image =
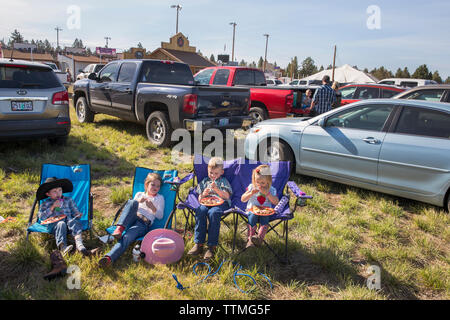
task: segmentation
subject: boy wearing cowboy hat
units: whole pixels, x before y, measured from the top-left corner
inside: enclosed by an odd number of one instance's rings
[[[75,239],[76,249],[86,256],[89,255],[89,251],[85,247],[82,240],[82,226],[79,218],[83,215],[79,211],[75,203],[72,198],[63,195],[63,193],[72,192],[73,186],[70,180],[66,179],[57,179],[56,177],[46,178],[44,183],[38,188],[36,195],[38,200],[44,200],[39,209],[39,219],[42,221],[54,216],[57,216],[63,214],[67,217],[54,223],[51,232],[55,237],[58,249],[62,251],[64,255],[71,251],[73,247],[72,245],[67,246],[67,229],[70,230]]]

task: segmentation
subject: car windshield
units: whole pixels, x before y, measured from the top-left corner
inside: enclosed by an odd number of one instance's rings
[[[32,66],[16,65],[10,64],[12,65],[0,65],[0,88],[53,88],[60,87],[61,84],[51,69],[42,67]]]

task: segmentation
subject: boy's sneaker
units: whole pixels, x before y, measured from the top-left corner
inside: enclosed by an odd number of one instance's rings
[[[204,260],[208,260],[207,261],[213,258],[214,256],[216,247],[215,246],[211,246],[210,248],[209,246],[204,256]]]
[[[202,244],[198,244],[196,243],[192,249],[187,253],[188,255],[195,256],[201,254],[203,251],[203,246]]]
[[[111,263],[111,258],[109,256],[105,256],[101,258],[98,263],[101,268],[105,268],[108,267]]]

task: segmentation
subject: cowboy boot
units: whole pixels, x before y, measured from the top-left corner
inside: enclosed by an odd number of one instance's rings
[[[49,281],[57,277],[65,276],[67,268],[67,265],[60,251],[56,250],[54,250],[50,255],[51,264],[52,266],[52,270],[44,276],[44,279],[49,280]]]
[[[256,234],[256,225],[252,227],[252,226],[248,224],[248,229],[247,236],[248,242],[247,240],[246,248],[253,247],[254,245],[252,241],[252,237]]]
[[[258,231],[258,235],[254,235],[251,239],[251,240],[255,246],[259,246],[258,247],[262,245],[263,241],[268,229],[268,225],[263,225],[262,227],[261,225]]]

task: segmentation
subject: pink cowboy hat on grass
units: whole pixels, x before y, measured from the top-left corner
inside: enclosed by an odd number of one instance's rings
[[[176,262],[181,259],[184,252],[184,242],[182,237],[175,231],[168,229],[155,229],[146,234],[141,245],[141,252],[145,252],[145,261],[151,264],[168,264]]]

